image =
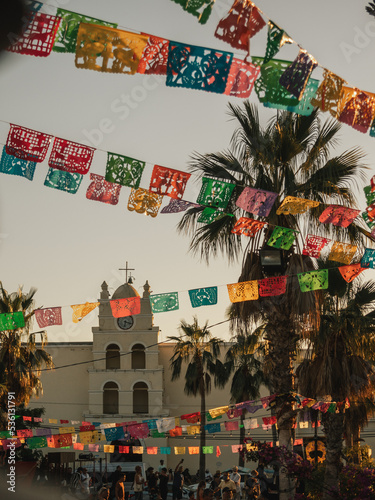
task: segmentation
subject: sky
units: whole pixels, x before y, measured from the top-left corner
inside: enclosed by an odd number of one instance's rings
[[[229,304],[226,284],[236,282],[240,273],[240,260],[229,267],[226,256],[220,256],[207,264],[189,252],[189,238],[178,233],[175,228],[182,214],[160,214],[154,218],[128,211],[127,204],[130,188],[122,188],[119,205],[113,206],[85,199],[90,175],[85,176],[78,194],[72,195],[43,186],[49,164],[45,161],[37,166],[33,182],[14,176],[0,174],[0,279],[9,293],[22,284],[25,291],[37,287],[36,307],[63,306],[63,325],[47,328],[49,341],[72,341],[91,340],[91,327],[97,325],[97,309],[76,326],[72,323],[70,305],[98,300],[102,281],[108,282],[110,294],[125,281],[125,273],[119,270],[127,261],[135,279],[133,286],[142,294],[142,285],[148,280],[154,293],[179,292],[180,306],[179,311],[155,314],[154,323],[161,328],[160,341],[176,333],[181,318],[190,323],[196,314],[201,323],[215,324],[226,320],[225,311]],[[52,53],[47,59],[4,52],[0,58],[0,143],[5,145],[10,122],[97,148],[90,172],[105,176],[106,152],[111,151],[148,162],[140,186],[148,188],[153,164],[187,171],[191,154],[217,152],[227,148],[236,125],[228,116],[228,103],[241,105],[242,99],[202,91],[167,87],[163,78],[103,73],[75,68],[73,54]],[[366,1],[337,0],[308,2],[304,0],[258,0],[257,6],[315,58],[319,64],[312,77],[322,79],[322,66],[341,76],[351,86],[375,93],[375,20],[365,12]],[[56,6],[118,24],[120,29],[150,33],[171,40],[232,52],[243,59],[245,54],[214,37],[216,26],[232,5],[231,0],[217,0],[207,24],[203,25],[172,0],[108,0],[101,2],[86,0],[52,0],[41,10],[54,15]],[[367,153],[368,181],[375,172],[375,140],[343,124],[336,153],[359,145]],[[192,309],[187,292],[191,288],[219,286],[219,300],[216,306]],[[264,56],[267,32],[266,27],[251,40],[250,53],[255,56]],[[266,124],[276,111],[262,107],[254,91],[249,101],[258,105],[262,123]],[[196,201],[200,185],[192,175],[184,196],[187,201]],[[277,57],[292,61],[298,53],[298,45],[284,46]],[[214,335],[229,341],[228,323],[211,329]],[[365,210],[364,197],[359,195],[358,208]],[[163,207],[170,201],[166,196]]]

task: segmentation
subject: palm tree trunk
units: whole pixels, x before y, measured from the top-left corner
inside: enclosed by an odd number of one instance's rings
[[[341,413],[323,413],[322,418],[326,440],[326,451],[325,470],[324,483],[323,500],[331,500],[334,498],[338,498],[340,462],[342,447],[342,440],[344,425],[344,415]]]
[[[293,362],[295,358],[297,338],[292,328],[292,324],[289,317],[285,310],[278,308],[273,317],[268,323],[267,328],[267,339],[269,342],[270,380],[273,391],[281,396],[276,401],[276,406],[275,411],[277,418],[279,445],[286,447],[289,452],[293,450],[294,433],[293,426],[296,420],[296,412],[294,411],[293,404],[288,396],[294,389],[294,383]],[[281,467],[279,472],[280,500],[287,500],[294,497],[293,483]]]
[[[245,445],[244,441],[245,437],[245,429],[243,424],[244,420],[244,415],[245,411],[244,410],[241,414],[240,419],[240,444],[243,448]],[[239,464],[238,462],[239,467],[244,467],[244,461],[245,451],[242,452],[244,453],[239,453]]]
[[[203,383],[200,393],[201,395],[201,422],[200,445],[199,469],[199,481],[204,480],[205,478],[206,461],[206,457],[203,452],[203,448],[206,444],[206,431],[205,427],[206,421],[206,413],[205,388]]]

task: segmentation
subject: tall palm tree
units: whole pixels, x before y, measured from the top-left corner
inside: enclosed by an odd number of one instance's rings
[[[225,212],[239,217],[250,215],[235,204],[244,187],[252,187],[277,193],[278,197],[267,219],[258,217],[269,224],[253,238],[249,238],[243,250],[241,236],[232,233],[236,217],[223,216],[206,225],[197,222],[203,207],[194,207],[185,212],[178,226],[179,231],[191,237],[190,249],[208,261],[220,253],[225,255],[231,262],[242,256],[242,269],[237,282],[261,279],[267,276],[262,266],[259,252],[265,248],[274,226],[286,227],[300,232],[293,246],[281,252],[284,266],[279,269],[279,274],[289,275],[286,294],[275,297],[262,297],[258,300],[233,304],[233,326],[247,334],[260,319],[267,324],[266,338],[269,342],[270,382],[275,393],[286,394],[294,390],[293,364],[298,340],[319,325],[319,294],[312,292],[301,294],[296,274],[314,269],[314,264],[311,258],[302,254],[302,243],[307,233],[330,237],[342,241],[360,241],[363,233],[369,235],[368,231],[352,223],[348,229],[318,222],[318,218],[327,202],[355,207],[355,199],[352,191],[364,177],[363,154],[357,147],[330,158],[331,148],[336,146],[340,123],[331,120],[321,124],[317,108],[310,116],[301,116],[287,112],[279,112],[271,119],[266,127],[261,126],[256,107],[246,101],[242,107],[229,105],[231,116],[240,124],[232,138],[230,149],[224,152],[201,155],[196,153],[191,161],[190,170],[200,177],[207,176],[234,183],[235,187]],[[292,401],[285,397],[278,397],[276,403],[280,445],[292,448],[295,417]],[[302,214],[293,215],[277,214],[276,210],[287,195],[321,202],[319,206]],[[280,490],[287,490],[290,486],[287,478],[280,476]],[[288,494],[283,492],[281,498],[287,498]]]
[[[197,317],[194,317],[193,323],[189,325],[186,321],[181,320],[179,329],[181,333],[180,337],[170,336],[168,339],[175,341],[174,353],[171,359],[172,381],[179,379],[181,375],[182,367],[183,363],[187,364],[186,370],[184,375],[185,379],[184,391],[187,395],[200,396],[201,402],[200,420],[201,422],[200,445],[199,476],[202,481],[205,477],[205,454],[202,452],[206,442],[206,432],[205,428],[206,420],[206,396],[211,392],[212,380],[215,386],[223,388],[228,379],[223,365],[219,359],[220,353],[220,347],[223,342],[220,338],[213,337],[207,327],[207,323],[202,327],[199,326]]]
[[[374,368],[375,352],[375,282],[363,283],[359,277],[351,283],[347,283],[339,277],[337,269],[331,269],[330,274],[330,285],[321,303],[321,315],[320,328],[310,336],[308,354],[296,370],[300,389],[305,396],[317,398],[327,397],[333,401],[342,401],[348,397],[353,408],[347,417],[343,412],[322,414],[327,449],[325,473],[325,489],[323,498],[328,499],[335,497],[338,490],[338,478],[344,428],[359,436],[360,426],[365,424],[367,419],[362,412],[367,398],[372,398],[375,388],[375,372]]]
[[[261,340],[261,335],[262,329],[257,329],[253,334],[247,335],[240,334],[232,339],[233,343],[226,352],[224,366],[228,373],[228,376],[233,375],[230,390],[232,404],[259,398],[260,394],[260,387],[267,384],[267,378],[263,369],[264,346]],[[243,421],[247,410],[243,410],[240,419],[240,444],[244,445],[245,433]],[[244,466],[244,458],[242,454],[239,454],[239,466]]]
[[[2,413],[6,412],[7,404],[7,395],[10,391],[15,393],[14,405],[28,404],[31,397],[36,396],[42,393],[42,385],[40,377],[42,367],[53,368],[52,358],[44,349],[47,338],[45,332],[30,333],[32,318],[34,314],[34,296],[37,290],[33,288],[27,293],[23,293],[21,286],[15,293],[8,293],[0,282],[0,314],[22,311],[24,316],[25,327],[12,330],[0,331],[0,406]],[[40,345],[36,344],[37,334],[40,338]]]

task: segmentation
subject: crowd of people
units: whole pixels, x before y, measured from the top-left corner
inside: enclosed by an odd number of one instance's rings
[[[160,459],[160,465],[157,470],[150,466],[143,477],[141,466],[136,466],[134,472],[128,473],[123,471],[121,465],[117,466],[116,470],[110,474],[89,473],[85,467],[78,467],[74,473],[70,467],[66,469],[64,478],[61,483],[62,493],[62,500],[167,500],[168,494],[172,493],[172,500],[179,500],[183,499],[196,500],[274,500],[279,498],[278,487],[278,471],[275,465],[272,477],[267,477],[261,464],[247,475],[240,474],[237,466],[223,472],[217,470],[213,475],[206,469],[205,479],[198,483],[199,471],[194,475],[190,475],[189,469],[183,467],[183,459],[178,463],[174,469],[168,469],[164,465],[164,461]],[[129,483],[125,489],[126,474],[132,478],[130,487],[131,497],[129,497]]]

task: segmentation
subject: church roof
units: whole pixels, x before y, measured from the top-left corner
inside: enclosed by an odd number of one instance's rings
[[[111,299],[118,299],[134,297],[139,297],[139,295],[137,291],[128,283],[124,283],[119,287],[117,289],[112,296]]]

